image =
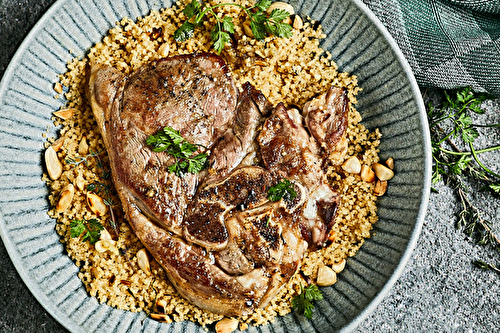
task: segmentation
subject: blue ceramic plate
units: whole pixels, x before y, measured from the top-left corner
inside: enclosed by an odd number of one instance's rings
[[[62,101],[54,99],[53,84],[66,69],[66,64],[74,55],[81,56],[124,16],[134,18],[145,15],[152,9],[171,6],[170,1],[144,0],[58,0],[34,28],[17,52],[5,74],[0,87],[0,231],[2,239],[21,277],[40,303],[63,325],[72,332],[206,332],[198,325],[188,322],[167,325],[148,319],[141,323],[144,314],[121,311],[99,303],[87,294],[77,275],[78,269],[65,253],[55,229],[55,221],[47,216],[48,205],[46,185],[41,181],[43,144],[42,132],[54,128],[50,119],[53,112],[61,106]],[[352,330],[381,301],[400,274],[417,240],[427,207],[431,168],[429,136],[424,108],[418,88],[408,65],[395,43],[375,17],[359,0],[333,0],[317,1],[291,1],[299,14],[321,21],[327,36],[322,46],[331,52],[340,69],[356,75],[363,90],[358,97],[357,108],[363,116],[365,125],[370,129],[379,128],[383,134],[380,158],[394,157],[397,169],[388,191],[378,202],[380,220],[374,226],[374,234],[353,258],[348,259],[346,268],[335,285],[324,289],[325,300],[318,302],[312,321],[294,314],[278,318],[274,324],[258,327],[250,327],[247,332],[327,332]]]

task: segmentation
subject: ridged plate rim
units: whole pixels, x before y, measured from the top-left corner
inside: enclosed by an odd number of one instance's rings
[[[430,139],[424,105],[420,95],[418,86],[414,78],[409,65],[391,36],[371,11],[359,0],[350,0],[359,10],[380,32],[396,56],[411,87],[414,99],[418,107],[421,134],[423,143],[424,159],[421,198],[416,219],[405,250],[401,256],[397,265],[382,288],[378,291],[373,299],[346,325],[340,329],[344,332],[351,331],[357,327],[361,321],[369,315],[387,294],[402,272],[411,255],[412,250],[415,246],[422,227],[428,203],[429,197],[431,167],[430,144]],[[9,236],[2,211],[0,209],[0,234],[9,255],[22,279],[32,293],[47,311],[66,328],[73,332],[85,332],[83,324],[79,325],[67,315],[45,295],[40,284],[30,275],[25,260],[21,256],[15,243]],[[24,60],[25,52],[38,34],[46,28],[50,20],[56,17],[63,6],[75,4],[74,8],[81,8],[78,0],[57,0],[37,23],[22,43],[5,72],[0,87],[0,105],[4,107],[4,99],[15,70]],[[182,328],[187,331],[196,330],[196,326],[187,324]],[[122,311],[119,319],[128,319],[131,315]],[[305,323],[302,329],[307,330],[315,327]],[[40,135],[40,151],[41,153],[43,140]],[[158,2],[150,1],[155,4],[155,9],[159,8]],[[330,4],[330,1],[317,1],[316,5],[321,2]],[[120,311],[107,309],[105,313]],[[163,326],[156,330],[168,331]],[[81,286],[76,290],[81,292],[85,289]],[[269,329],[265,326],[261,328],[264,332]],[[95,300],[91,301],[100,309]],[[101,330],[106,331],[107,327],[105,325]],[[127,329],[135,326],[131,323]],[[106,3],[112,3],[112,0],[107,0]],[[76,272],[76,267],[71,268]],[[118,326],[114,330],[120,330]],[[249,331],[255,331],[252,327]],[[46,93],[51,94],[51,90]],[[134,314],[134,318],[139,318]]]

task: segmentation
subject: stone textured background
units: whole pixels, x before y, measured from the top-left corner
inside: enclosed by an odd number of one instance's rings
[[[476,246],[459,230],[455,228],[455,214],[461,209],[450,188],[438,184],[438,193],[432,193],[428,211],[420,238],[411,258],[402,275],[388,294],[374,312],[362,322],[354,332],[494,332],[500,330],[500,275],[493,272],[479,270],[472,265],[472,260],[481,259],[499,263],[499,254],[487,248]],[[64,328],[45,311],[28,290],[14,268],[2,243],[0,243],[0,332],[67,332]],[[17,48],[33,26],[55,0],[0,0],[0,78]],[[500,201],[480,191],[476,184],[469,184],[474,203],[485,210],[486,216],[493,224],[496,231],[500,228]],[[500,123],[500,100],[484,102],[486,113],[474,122]],[[500,144],[500,129],[480,131],[485,134],[477,140],[477,148]],[[481,159],[493,169],[500,173],[500,153],[481,154]],[[423,91],[424,99],[439,103],[442,97],[435,91]]]

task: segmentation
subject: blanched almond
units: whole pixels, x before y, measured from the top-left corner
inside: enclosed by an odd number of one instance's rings
[[[387,159],[385,165],[386,163],[386,166],[392,170],[394,170],[394,160],[392,157]]]
[[[359,174],[361,171],[361,164],[359,160],[356,156],[352,156],[346,160],[342,166],[343,169],[347,172],[353,174]]]
[[[158,54],[163,58],[167,57],[169,54],[170,49],[170,45],[167,43],[163,43],[158,49]]]
[[[339,273],[344,270],[346,264],[346,260],[344,259],[339,262],[332,265],[331,266],[334,272],[338,274]]]
[[[94,245],[97,252],[102,253],[106,251],[110,251],[112,253],[116,255],[119,255],[119,252],[117,248],[116,247],[116,241],[112,240],[98,240]]]
[[[156,301],[156,307],[158,311],[165,313],[167,304],[167,301],[164,299],[160,299]]]
[[[85,181],[83,177],[82,172],[81,170],[78,170],[78,174],[76,179],[75,182],[75,183],[77,187],[80,191],[83,191],[85,187]]]
[[[337,282],[337,278],[336,274],[333,270],[333,269],[327,266],[322,266],[318,268],[317,277],[317,281],[316,281],[319,286],[330,286]]]
[[[299,30],[303,28],[303,22],[302,18],[299,15],[295,15],[293,19],[293,27],[294,29]]]
[[[49,176],[52,180],[56,180],[61,176],[63,169],[62,163],[59,160],[56,152],[52,146],[51,146],[46,150],[45,155],[45,160],[47,171],[49,175]]]
[[[60,194],[60,197],[56,207],[56,211],[59,213],[64,212],[71,204],[73,199],[74,193],[74,188],[73,184],[69,183],[63,189]]]
[[[394,176],[394,172],[386,166],[379,163],[373,163],[372,167],[378,179],[382,181],[386,181],[392,179]]]
[[[61,94],[63,91],[63,87],[61,83],[57,82],[54,85],[54,89],[57,93]]]
[[[106,213],[107,209],[103,199],[94,193],[88,191],[87,196],[87,203],[92,212],[96,214],[98,216],[102,216]]]
[[[73,117],[74,113],[75,110],[72,108],[67,108],[69,109],[64,109],[57,111],[53,112],[54,115],[64,120],[66,120],[72,117]]]
[[[95,248],[98,253],[102,253],[106,251],[107,251],[107,247],[105,242],[101,240],[99,240],[94,244]]]
[[[100,240],[112,240],[112,238],[110,234],[107,230],[108,229],[104,229],[102,230],[101,231],[100,236]]]
[[[85,136],[83,136],[79,144],[78,151],[78,152],[80,156],[84,156],[88,154],[89,150],[89,147]]]
[[[387,190],[387,181],[384,181],[378,180],[375,186],[374,192],[372,193],[377,196],[381,196],[385,194]]]
[[[64,143],[65,139],[65,137],[61,137],[54,141],[51,145],[55,152],[59,151],[61,149]]]
[[[374,172],[371,168],[366,165],[362,165],[361,170],[360,176],[363,181],[370,183],[375,181],[376,179],[375,173]]]
[[[218,322],[215,326],[215,329],[217,333],[230,333],[234,331],[238,328],[238,320],[233,318],[224,318]]]
[[[249,21],[245,21],[243,24],[243,28],[244,32],[248,37],[253,38],[254,38],[254,35],[252,30],[250,26],[250,22]]]
[[[150,265],[146,249],[142,248],[144,249],[139,250],[136,255],[139,267],[145,272],[148,276],[151,275]]]
[[[168,315],[164,314],[152,313],[150,315],[151,318],[160,322],[168,323],[172,323],[172,319]]]

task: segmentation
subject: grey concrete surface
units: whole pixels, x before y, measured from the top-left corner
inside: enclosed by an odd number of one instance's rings
[[[473,244],[461,231],[455,228],[455,214],[461,209],[450,188],[438,184],[438,193],[432,193],[428,210],[421,236],[408,264],[390,292],[373,312],[357,327],[356,332],[500,332],[500,275],[493,272],[480,270],[472,265],[472,260],[481,259],[500,263],[500,253]],[[15,270],[4,247],[0,241],[0,332],[67,332],[64,328],[45,311],[30,293]],[[2,76],[12,56],[27,33],[55,0],[0,0],[0,77]],[[481,191],[477,184],[468,184],[473,202],[485,210],[485,217],[491,221],[495,230],[500,228],[500,201]],[[500,123],[500,99],[483,103],[488,112],[476,122]],[[484,130],[477,142],[477,148],[500,144],[500,130]],[[500,173],[500,153],[491,153],[480,157],[491,167]],[[441,100],[433,91],[425,93],[425,99]]]

